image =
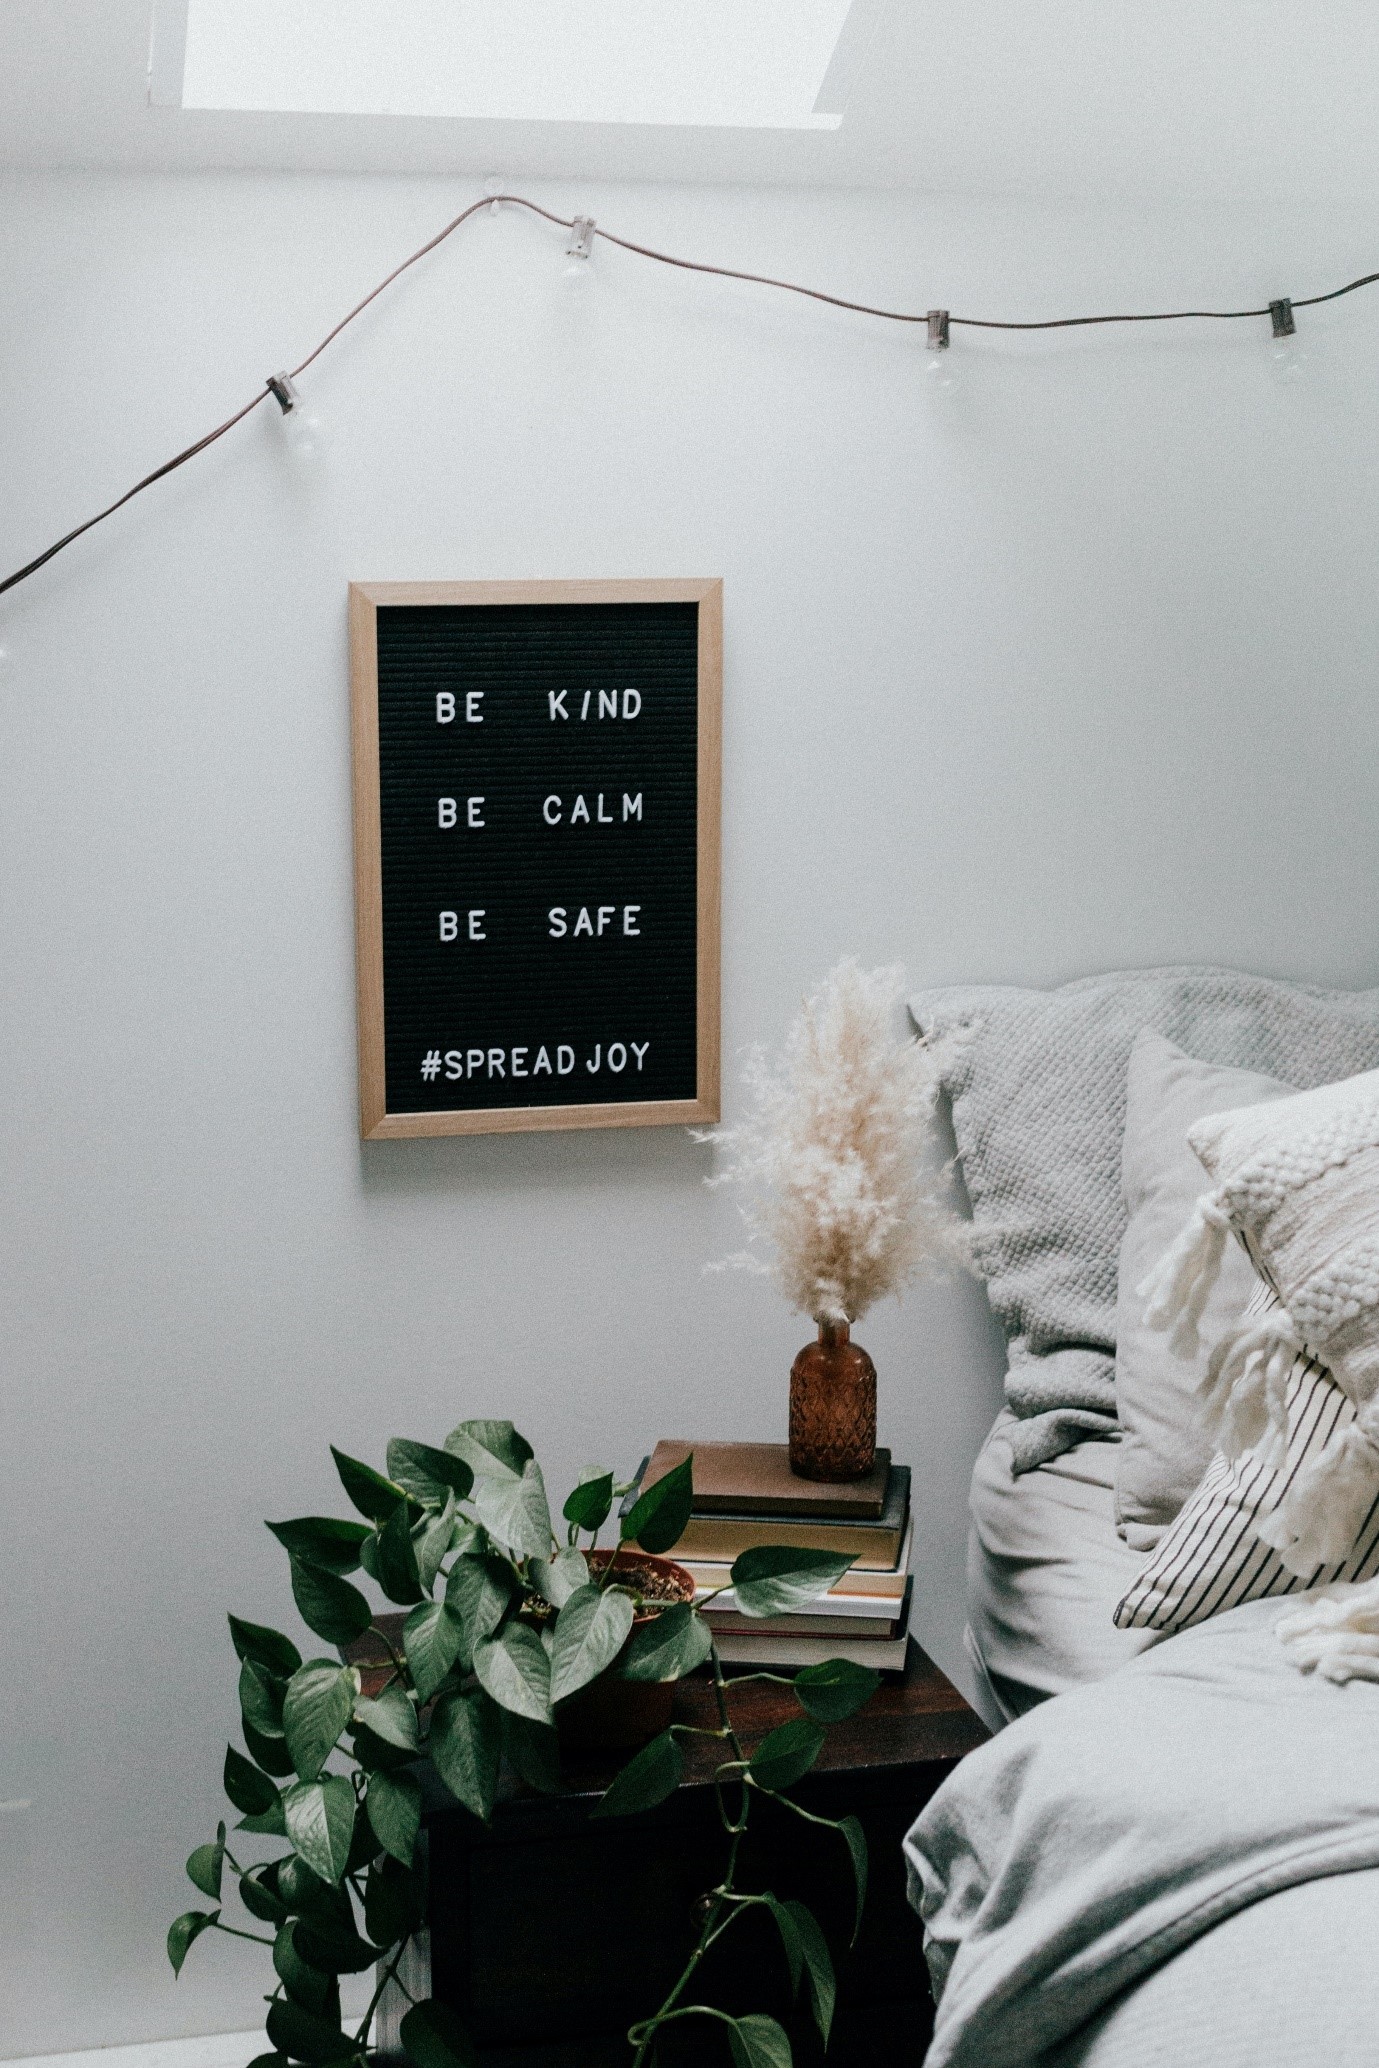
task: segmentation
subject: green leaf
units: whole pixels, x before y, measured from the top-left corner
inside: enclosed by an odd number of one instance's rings
[[[783,1906],[793,1919],[809,1979],[813,2013],[825,2050],[828,2045],[836,2001],[836,1979],[833,1963],[823,1931],[809,1907],[798,1899],[790,1899]]]
[[[280,1798],[275,1800],[270,1809],[262,1813],[247,1814],[236,1821],[236,1829],[262,1835],[285,1837],[286,1833],[282,1802]]]
[[[611,1471],[582,1480],[567,1497],[562,1510],[563,1517],[584,1531],[597,1532],[607,1518],[612,1509],[614,1480]]]
[[[339,1919],[321,1913],[298,1920],[295,1942],[300,1954],[310,1965],[333,1976],[343,1973],[360,1973],[375,1965],[378,1958],[378,1949]]]
[[[247,1748],[256,1764],[266,1773],[278,1778],[285,1778],[295,1772],[284,1738],[280,1735],[272,1737],[261,1735],[247,1721],[242,1719],[242,1730]]]
[[[245,1907],[255,1919],[277,1925],[286,1916],[286,1909],[276,1890],[275,1863],[246,1870],[238,1884],[240,1897]]]
[[[278,1677],[289,1677],[301,1663],[300,1653],[288,1638],[275,1630],[250,1623],[230,1614],[228,1621],[236,1653],[242,1661],[251,1658]]]
[[[775,1791],[787,1790],[813,1766],[825,1742],[826,1734],[823,1728],[809,1716],[801,1716],[773,1730],[749,1760],[748,1772],[760,1787]]]
[[[856,1816],[850,1815],[840,1820],[838,1827],[847,1844],[853,1869],[856,1894],[854,1928],[850,1944],[855,1945],[861,1926],[868,1881],[868,1847],[864,1830]]]
[[[283,1702],[283,1730],[296,1772],[303,1781],[314,1780],[351,1719],[361,1680],[358,1669],[318,1660],[302,1666],[289,1683]]]
[[[632,1814],[655,1806],[673,1794],[683,1778],[684,1766],[683,1755],[672,1731],[668,1730],[655,1738],[622,1769],[591,1813],[594,1817]]]
[[[749,1616],[765,1617],[793,1612],[823,1594],[855,1561],[850,1557],[783,1546],[765,1546],[742,1553],[732,1565],[730,1576],[739,1610]]]
[[[267,2036],[280,2053],[316,2068],[345,2059],[349,2050],[338,2023],[319,2017],[288,1998],[278,1998],[270,2004],[266,2021]]]
[[[379,1856],[382,1848],[370,1822],[364,1802],[357,1800],[350,1850],[346,1866],[346,1877],[360,1873]]]
[[[314,1633],[332,1644],[345,1645],[362,1635],[372,1622],[372,1611],[366,1597],[346,1580],[294,1558],[291,1562],[291,1579],[294,1598],[303,1620]]]
[[[346,1868],[353,1834],[355,1799],[351,1784],[345,1777],[335,1776],[320,1780],[303,1781],[286,1791],[283,1800],[283,1814],[288,1838],[301,1858],[322,1879],[333,1884],[338,1883]]]
[[[662,1682],[674,1680],[694,1670],[708,1658],[712,1649],[711,1631],[689,1602],[674,1605],[634,1632],[617,1670],[620,1678],[637,1681]]]
[[[693,1453],[641,1495],[621,1525],[620,1542],[634,1541],[646,1552],[658,1555],[670,1549],[679,1539],[689,1522],[693,1500],[692,1477]]]
[[[276,2051],[271,2051],[258,2055],[248,2064],[248,2068],[289,2068],[288,2057]]]
[[[478,2058],[458,2018],[446,2007],[428,1999],[414,2005],[401,2020],[399,2034],[406,2056],[415,2068],[477,2068]]]
[[[541,1469],[533,1459],[525,1465],[521,1479],[482,1479],[477,1484],[470,1500],[482,1523],[494,1539],[508,1548],[516,1558],[548,1557],[552,1543],[552,1528]]]
[[[416,1711],[404,1691],[395,1686],[387,1689],[377,1698],[358,1697],[354,1705],[354,1719],[385,1743],[401,1751],[415,1755],[421,1746]]]
[[[327,1571],[343,1574],[354,1571],[360,1565],[360,1547],[370,1533],[367,1526],[333,1518],[305,1517],[278,1523],[267,1522],[266,1526],[293,1558]],[[290,1673],[295,1667],[285,1668]]]
[[[167,1951],[175,1976],[179,1976],[189,1948],[202,1932],[217,1922],[220,1911],[208,1912],[190,1911],[177,1918],[169,1929],[167,1937]]]
[[[432,1762],[447,1788],[461,1803],[486,1824],[490,1819],[496,1794],[501,1741],[500,1710],[479,1690],[442,1696],[433,1711],[427,1745]]]
[[[408,1665],[419,1699],[424,1703],[432,1698],[466,1648],[465,1626],[460,1616],[445,1602],[428,1602],[412,1610],[404,1626],[403,1643]]]
[[[450,1549],[456,1511],[454,1492],[447,1492],[445,1503],[439,1512],[425,1518],[412,1532],[413,1547],[421,1587],[424,1594],[430,1595],[442,1563]]]
[[[332,1977],[312,1966],[305,1960],[294,1942],[295,1924],[290,1920],[283,1923],[276,1934],[272,1957],[275,1970],[294,2002],[319,2016],[327,2013],[332,2000]]]
[[[549,1700],[554,1703],[564,1700],[594,1680],[617,1657],[631,1630],[635,1612],[630,1597],[619,1591],[602,1592],[591,1584],[573,1593],[557,1615],[550,1666]]]
[[[474,1647],[474,1670],[482,1687],[499,1706],[542,1723],[551,1723],[550,1662],[537,1634],[521,1623],[510,1623],[494,1638],[486,1639]]]
[[[876,1671],[842,1659],[831,1659],[803,1670],[795,1675],[794,1691],[802,1706],[820,1722],[827,1724],[843,1720],[865,1704],[880,1685],[880,1676]]]
[[[448,1576],[445,1599],[448,1606],[461,1617],[471,1647],[496,1630],[514,1597],[518,1583],[509,1566],[494,1554],[487,1552],[481,1555],[463,1555],[457,1559]]]
[[[236,1808],[249,1815],[256,1815],[267,1811],[279,1801],[279,1791],[273,1783],[232,1746],[227,1746],[223,1775],[225,1793]]]
[[[221,1899],[223,1868],[225,1849],[225,1824],[220,1822],[216,1841],[196,1848],[186,1861],[186,1872],[198,1890],[219,1904]]]
[[[423,1888],[418,1877],[390,1856],[370,1867],[366,1883],[364,1907],[366,1929],[374,1945],[381,1949],[390,1948],[419,1928],[424,1921],[425,1908]]]
[[[390,1600],[406,1606],[419,1601],[423,1596],[406,1503],[395,1508],[378,1530],[377,1541],[378,1582]]]
[[[462,1500],[469,1495],[474,1482],[474,1472],[463,1459],[450,1452],[408,1440],[394,1438],[388,1442],[386,1457],[390,1479],[417,1500],[429,1504],[443,1503],[448,1490]]]
[[[348,1899],[327,1884],[298,1855],[291,1854],[276,1862],[278,1891],[287,1909],[293,1913],[314,1911]]]
[[[804,1951],[797,1923],[788,1905],[782,1903],[768,1891],[761,1899],[777,1924],[789,1969],[792,2001],[797,1998],[804,1965]]]
[[[238,1691],[242,1716],[262,1737],[283,1737],[282,1710],[285,1682],[251,1657],[242,1662],[239,1678]]]
[[[405,1508],[407,1499],[405,1490],[367,1465],[345,1454],[332,1445],[331,1453],[344,1489],[353,1506],[375,1524],[382,1524],[400,1506]]]
[[[776,2020],[761,2014],[754,2014],[737,2020],[728,2028],[734,2068],[792,2068],[793,2059],[789,2038]]]
[[[532,1448],[510,1422],[497,1420],[472,1420],[460,1423],[445,1439],[444,1450],[468,1462],[476,1478],[491,1477],[520,1478],[527,1462],[533,1457]]]
[[[410,1869],[413,1862],[421,1815],[421,1792],[419,1780],[412,1772],[377,1772],[369,1777],[367,1800],[369,1820],[379,1842],[391,1857]]]
[[[555,1728],[503,1710],[501,1719],[503,1753],[509,1764],[526,1784],[542,1794],[554,1795],[563,1792],[564,1784],[561,1768],[559,1737]]]
[[[533,1558],[528,1565],[528,1581],[544,1599],[557,1609],[561,1609],[574,1593],[589,1583],[589,1568],[585,1556],[575,1548],[562,1549],[552,1560]]]

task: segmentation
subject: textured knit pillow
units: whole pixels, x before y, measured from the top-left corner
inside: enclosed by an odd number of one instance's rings
[[[1151,1548],[1195,1491],[1212,1459],[1215,1443],[1202,1418],[1201,1385],[1206,1375],[1209,1348],[1236,1327],[1258,1281],[1242,1244],[1229,1243],[1198,1330],[1202,1345],[1195,1356],[1180,1356],[1161,1330],[1146,1326],[1140,1286],[1180,1233],[1203,1189],[1203,1170],[1187,1141],[1189,1127],[1209,1114],[1288,1096],[1295,1088],[1259,1073],[1198,1061],[1161,1035],[1145,1029],[1130,1055],[1121,1185],[1128,1219],[1120,1253],[1116,1322],[1116,1402],[1122,1433],[1115,1455],[1116,1516],[1120,1534],[1137,1551]]]
[[[1295,1593],[1340,1580],[1360,1580],[1379,1573],[1379,1494],[1363,1517],[1344,1558],[1301,1574],[1285,1566],[1277,1551],[1261,1540],[1261,1527],[1275,1514],[1302,1472],[1356,1419],[1354,1406],[1323,1365],[1300,1353],[1293,1358],[1284,1388],[1287,1431],[1284,1457],[1275,1468],[1248,1451],[1231,1463],[1218,1452],[1199,1487],[1147,1561],[1113,1613],[1118,1627],[1173,1631],[1197,1623],[1250,1599]],[[1274,1294],[1262,1285],[1246,1310],[1251,1322],[1278,1307]]]
[[[1008,1339],[1007,1400],[1018,1421],[1008,1427],[1013,1468],[1024,1472],[1088,1436],[1115,1435],[1114,1353],[1118,1250],[1126,1223],[1119,1182],[1127,1063],[1137,1033],[1150,1026],[1203,1060],[1258,1070],[1298,1086],[1313,1086],[1379,1066],[1379,992],[1325,991],[1212,968],[1179,967],[1087,978],[1051,991],[980,986],[928,991],[913,998],[910,1011],[925,1037],[966,1036],[943,1066],[963,1173],[973,1212],[976,1251],[993,1309]]]
[[[1240,1233],[1280,1302],[1217,1345],[1208,1368],[1206,1410],[1228,1457],[1252,1448],[1271,1463],[1287,1439],[1285,1388],[1293,1363],[1303,1346],[1325,1364],[1356,1410],[1302,1467],[1275,1509],[1261,1522],[1261,1534],[1296,1574],[1344,1560],[1379,1490],[1379,1070],[1347,1081],[1200,1121],[1188,1137],[1217,1186],[1200,1200],[1188,1225],[1147,1286],[1146,1321],[1174,1327],[1175,1341],[1191,1347],[1230,1232]]]

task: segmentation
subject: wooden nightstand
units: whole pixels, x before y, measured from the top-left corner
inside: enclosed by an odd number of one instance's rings
[[[721,1874],[725,1847],[709,1781],[717,1749],[692,1738],[686,1780],[668,1803],[632,1819],[589,1821],[592,1804],[627,1756],[566,1761],[569,1792],[553,1799],[515,1788],[500,1801],[489,1829],[454,1804],[428,1810],[431,1991],[461,2016],[491,2068],[629,2068],[626,2028],[664,1999],[697,1935],[696,1900]],[[755,1807],[739,1885],[809,1901],[828,1935],[838,1968],[839,2001],[828,2068],[895,2068],[921,2060],[932,2030],[932,2006],[918,1920],[907,1904],[901,1838],[958,1759],[989,1735],[957,1691],[912,1639],[904,1678],[885,1685],[856,1716],[832,1728],[816,1768],[794,1793],[805,1806],[833,1816],[855,1813],[866,1830],[872,1860],[867,1911],[857,1947],[846,1951],[854,1898],[843,1841],[761,1801]],[[706,1961],[694,1996],[734,2012],[769,2011],[787,2024],[800,2068],[825,2062],[807,2008],[791,2011],[784,1958],[771,1921],[752,1911]],[[716,2068],[730,2060],[723,2026],[689,2019],[659,2042],[659,2068]],[[747,1749],[799,1710],[787,1688],[756,1682],[733,1698],[733,1713]],[[698,1674],[677,1689],[677,1722],[716,1724],[711,1684]]]

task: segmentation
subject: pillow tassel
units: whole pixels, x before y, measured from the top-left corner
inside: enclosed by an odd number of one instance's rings
[[[1258,1522],[1256,1534],[1276,1551],[1285,1568],[1305,1578],[1321,1567],[1341,1565],[1350,1557],[1366,1518],[1379,1494],[1379,1401],[1371,1401],[1320,1453],[1301,1467],[1276,1511]]]
[[[1293,1362],[1302,1347],[1285,1309],[1275,1305],[1258,1323],[1240,1328],[1220,1342],[1212,1354],[1200,1388],[1206,1422],[1226,1458],[1234,1458],[1253,1448],[1263,1464],[1276,1467],[1282,1464],[1287,1442],[1286,1386]]]
[[[1379,1579],[1360,1583],[1339,1583],[1320,1590],[1275,1623],[1275,1633],[1300,1670],[1318,1672],[1321,1676],[1341,1684],[1353,1678],[1379,1679]]]
[[[1168,1252],[1136,1291],[1147,1303],[1143,1317],[1146,1327],[1162,1330],[1171,1328],[1170,1345],[1178,1355],[1192,1356],[1198,1348],[1198,1326],[1219,1272],[1227,1238],[1233,1226],[1219,1194],[1207,1194],[1198,1200],[1192,1215]]]

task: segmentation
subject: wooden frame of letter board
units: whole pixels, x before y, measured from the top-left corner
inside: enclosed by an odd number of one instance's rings
[[[351,658],[360,1124],[363,1139],[717,1122],[720,1117],[720,992],[722,581],[705,579],[351,583],[349,591]],[[545,603],[695,602],[698,606],[697,675],[697,953],[696,1098],[680,1100],[389,1113],[386,1104],[382,914],[381,824],[376,613],[379,606]]]

